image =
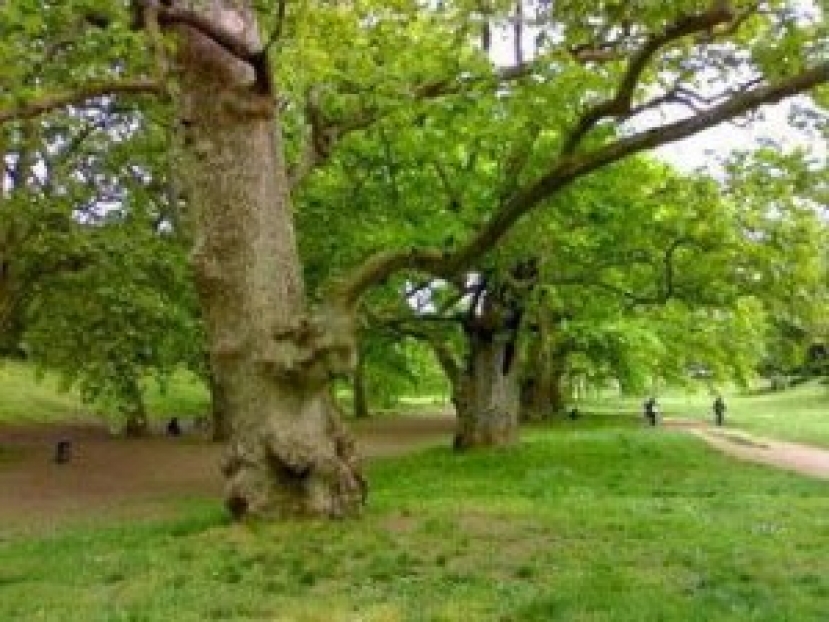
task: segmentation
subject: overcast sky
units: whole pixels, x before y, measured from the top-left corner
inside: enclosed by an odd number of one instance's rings
[[[808,105],[808,100],[803,96],[761,108],[758,119],[742,127],[734,123],[723,123],[691,137],[659,148],[655,151],[656,155],[682,170],[688,172],[703,168],[716,175],[720,168],[717,164],[735,151],[754,149],[771,141],[785,153],[798,148],[805,148],[825,162],[829,156],[825,137],[808,133],[792,128],[788,121],[792,101]],[[493,34],[491,57],[497,65],[509,65],[514,63],[513,32],[510,27],[495,27]],[[628,128],[642,128],[675,120],[687,115],[687,109],[674,109],[661,119],[659,113],[639,116]],[[819,12],[813,0],[799,0],[798,4],[805,18],[811,21],[817,20]],[[525,55],[532,56],[534,34],[531,28],[525,28],[523,35]]]

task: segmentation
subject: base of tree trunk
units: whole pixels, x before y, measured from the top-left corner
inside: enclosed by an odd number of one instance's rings
[[[506,447],[516,444],[518,440],[517,426],[512,426],[506,425],[483,429],[479,428],[472,430],[460,430],[456,432],[453,443],[453,448],[458,451],[463,451],[474,448],[499,447]]]
[[[484,448],[503,447],[512,445],[518,442],[519,436],[518,413],[518,400],[507,392],[499,392],[491,393],[481,392],[470,394],[471,386],[467,386],[467,399],[456,400],[457,426],[453,444],[454,450],[461,451],[479,447]]]
[[[146,413],[134,413],[129,415],[124,430],[124,436],[131,438],[137,438],[147,436],[149,432],[149,422]]]
[[[280,425],[278,420],[273,420],[242,436],[236,434],[228,447],[223,466],[223,472],[226,478],[226,506],[234,518],[238,520],[248,517],[265,518],[280,518],[313,516],[339,518],[358,515],[366,501],[367,489],[352,437],[340,422],[337,408],[326,399],[324,406],[325,428],[321,435],[319,430]]]

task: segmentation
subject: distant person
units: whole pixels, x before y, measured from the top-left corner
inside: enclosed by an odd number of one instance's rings
[[[71,461],[72,455],[72,442],[68,439],[60,439],[55,446],[55,451],[53,459],[56,464],[65,464]]]
[[[182,432],[181,426],[177,417],[172,417],[169,421],[167,425],[167,436],[181,436]]]
[[[657,401],[654,397],[650,397],[645,401],[643,406],[645,418],[650,426],[656,426],[658,421],[658,415],[659,413]]]
[[[717,395],[713,403],[713,409],[715,424],[717,426],[724,426],[724,417],[726,410],[726,405],[724,401],[720,395]]]
[[[568,418],[573,421],[577,420],[579,418],[580,414],[578,408],[574,407],[572,408],[571,408],[568,414]]]

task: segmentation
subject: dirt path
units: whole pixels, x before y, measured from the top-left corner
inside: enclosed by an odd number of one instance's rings
[[[5,528],[17,530],[22,526],[33,526],[39,529],[72,520],[81,520],[106,515],[148,517],[170,512],[175,500],[189,497],[220,498],[223,482],[218,467],[222,447],[196,437],[129,439],[111,437],[104,428],[87,425],[30,425],[26,426],[0,426],[0,539]],[[398,454],[427,446],[450,442],[455,418],[443,415],[417,417],[374,419],[354,426],[361,452],[367,459]],[[64,438],[72,439],[74,456],[68,464],[58,465],[52,461],[55,442]]]
[[[700,421],[682,420],[666,420],[665,426],[685,431],[701,438],[711,446],[740,460],[760,463],[818,478],[829,479],[829,450],[817,448],[802,444],[782,441],[751,435],[740,430],[714,427]]]
[[[39,530],[72,521],[93,520],[102,516],[146,518],[175,513],[176,502],[189,498],[220,498],[222,482],[218,468],[221,446],[193,437],[174,438],[159,437],[131,440],[112,437],[102,428],[88,425],[66,426],[0,426],[0,540],[8,533],[29,527]],[[829,480],[829,451],[792,443],[751,436],[737,430],[714,428],[700,421],[666,420],[665,427],[682,430],[700,437],[715,448],[742,460],[758,462]],[[353,426],[362,452],[367,459],[400,454],[424,447],[450,443],[455,418],[447,415],[374,419]],[[68,465],[57,465],[51,460],[55,442],[63,438],[73,439],[74,457]]]

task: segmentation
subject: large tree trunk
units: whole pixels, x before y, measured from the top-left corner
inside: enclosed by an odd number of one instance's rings
[[[518,435],[519,395],[520,397],[518,366],[515,361],[514,342],[509,338],[478,331],[469,333],[469,347],[467,367],[459,373],[457,384],[453,389],[457,418],[457,429],[453,446],[458,450],[478,447],[504,446],[516,443]]]
[[[223,442],[229,440],[231,436],[231,423],[226,391],[223,385],[216,378],[212,372],[209,376],[209,385],[211,400],[211,425],[210,427],[211,439],[216,442]]]
[[[537,272],[535,260],[529,260],[515,266],[506,282],[499,285],[490,282],[471,306],[471,313],[463,326],[467,341],[467,361],[465,367],[458,372],[454,398],[458,418],[454,446],[460,450],[475,447],[505,446],[517,442],[520,404],[520,369],[518,339],[519,330],[524,312],[524,298],[534,285]]]
[[[548,349],[536,358],[531,359],[525,369],[525,376],[521,383],[521,393],[520,420],[524,422],[543,421],[563,411],[565,406],[565,397],[563,383],[565,375],[564,362]]]
[[[341,516],[357,511],[362,505],[364,488],[354,447],[331,400],[328,388],[332,374],[349,370],[353,353],[352,319],[348,313],[331,311],[310,316],[307,312],[292,219],[277,111],[267,69],[254,71],[254,63],[241,61],[201,32],[180,25],[177,64],[180,77],[178,101],[184,136],[184,177],[193,211],[193,263],[207,331],[212,374],[224,389],[232,436],[222,468],[226,478],[226,504],[236,518],[249,514],[272,517],[299,515]],[[256,24],[250,11],[232,9],[232,2],[201,1],[214,7],[208,15],[228,31],[256,45]]]
[[[147,435],[149,431],[149,424],[143,392],[137,378],[125,375],[128,379],[125,382],[120,398],[122,401],[121,408],[126,420],[124,433],[127,437],[136,438],[142,437]]]

